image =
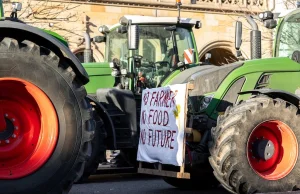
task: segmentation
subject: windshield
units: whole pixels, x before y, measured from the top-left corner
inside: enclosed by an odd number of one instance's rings
[[[139,26],[140,32],[140,36],[139,49],[129,53],[127,46],[127,34],[120,34],[114,31],[109,34],[108,43],[108,61],[112,61],[114,58],[118,58],[121,62],[122,68],[128,68],[127,59],[132,56],[137,55],[142,56],[142,67],[135,70],[141,75],[145,75],[150,85],[149,87],[156,87],[159,83],[161,79],[167,75],[175,64],[175,57],[173,45],[172,33],[164,29],[165,26]],[[194,49],[191,33],[188,29],[177,27],[175,33],[179,59],[182,62],[184,62],[184,50],[189,49]]]
[[[158,61],[170,61],[171,56],[173,53],[173,43],[170,31],[166,31],[163,26],[140,26],[140,42],[139,49],[132,54],[138,54],[142,56],[144,60],[155,62]],[[121,34],[114,31],[109,34],[108,53],[108,61],[112,61],[113,58],[124,59],[122,58],[127,58],[128,54],[127,41],[127,34]],[[180,62],[184,60],[184,50],[189,49],[194,49],[193,43],[191,38],[190,31],[187,29],[178,27],[176,31],[175,31],[179,57]]]
[[[279,38],[279,41],[277,41],[277,52],[279,57],[291,57],[291,56],[295,50],[299,50],[300,52],[300,13],[299,13],[289,17],[282,25]]]

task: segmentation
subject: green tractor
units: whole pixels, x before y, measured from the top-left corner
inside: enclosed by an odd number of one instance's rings
[[[97,169],[102,173],[121,170],[137,170],[137,166],[136,157],[139,138],[139,133],[141,98],[143,89],[160,87],[189,69],[193,67],[198,67],[200,62],[197,53],[197,48],[192,29],[194,27],[199,29],[201,25],[200,21],[194,20],[189,18],[165,17],[153,17],[133,15],[126,15],[120,19],[120,23],[115,25],[110,28],[106,26],[101,26],[98,30],[104,34],[93,38],[87,37],[87,48],[91,40],[98,42],[105,42],[106,46],[105,59],[105,63],[82,63],[89,75],[90,81],[86,86],[89,98],[95,109],[98,113],[98,125],[93,142],[93,150],[92,157],[86,165],[86,169],[82,178],[79,182],[85,182],[90,175],[94,173]],[[184,61],[184,50],[189,49],[193,52],[190,64],[178,63]],[[119,154],[109,161],[106,157],[106,150],[120,150]]]
[[[186,172],[190,173],[190,177],[175,177],[163,170],[165,164],[157,171],[140,169],[142,173],[166,176],[165,180],[176,187],[189,187],[194,184],[201,187],[202,179],[204,184],[214,184],[213,179],[209,180],[200,170],[207,160],[213,170],[213,175],[224,188],[233,193],[240,193],[244,194],[274,192],[286,192],[300,190],[298,172],[300,168],[299,153],[300,131],[299,109],[300,95],[299,78],[300,74],[299,45],[299,28],[300,10],[297,9],[285,16],[278,25],[276,34],[274,58],[261,59],[261,34],[252,18],[248,16],[246,18],[251,25],[251,53],[253,60],[243,61],[221,67],[209,66],[200,66],[202,70],[198,72],[195,68],[192,74],[186,76],[185,81],[180,80],[181,76],[173,79],[163,86],[187,83],[192,84],[194,89],[188,92],[187,107],[188,105],[187,117],[189,122],[187,125],[201,134],[199,143],[191,142],[187,137],[185,146],[187,151],[185,163]],[[277,26],[271,12],[266,12],[258,16],[266,27],[271,29]],[[239,52],[241,42],[241,23],[237,22],[236,33],[236,47]],[[156,162],[161,163],[157,158]]]
[[[185,160],[182,167],[160,163],[160,158],[153,159],[147,164],[149,169],[138,172],[162,176],[166,182],[174,186],[182,188],[190,188],[194,187],[203,188],[220,183],[230,192],[248,194],[258,192],[292,191],[299,189],[298,179],[300,164],[298,157],[300,136],[299,104],[300,98],[300,66],[297,37],[292,45],[290,41],[284,42],[284,37],[290,37],[287,31],[296,30],[295,37],[299,34],[297,29],[293,29],[289,25],[296,25],[300,17],[300,11],[296,10],[284,18],[278,29],[276,41],[276,58],[261,59],[261,34],[252,18],[247,16],[248,22],[252,25],[251,37],[252,60],[238,62],[223,66],[201,64],[198,57],[192,27],[200,28],[200,22],[192,19],[137,16],[126,16],[120,19],[120,23],[110,29],[102,25],[101,30],[105,35],[101,38],[106,44],[106,57],[107,63],[100,64],[88,63],[84,65],[90,77],[91,82],[86,86],[91,101],[98,115],[97,120],[96,135],[92,145],[92,156],[87,164],[83,178],[86,178],[98,168],[98,163],[105,160],[105,150],[120,150],[127,164],[143,170],[141,164],[138,168],[137,154],[142,134],[140,130],[142,104],[145,100],[143,91],[154,91],[160,88],[168,88],[177,85],[191,84],[193,89],[188,92],[186,121],[191,134],[185,134],[184,153]],[[276,24],[271,13],[267,11],[261,18],[267,28],[274,28]],[[240,47],[241,23],[237,23],[237,30],[236,47],[238,51]],[[280,54],[288,49],[290,54]],[[189,50],[192,58],[187,57]],[[168,150],[159,150],[167,154]],[[188,172],[188,177],[182,172]]]
[[[89,101],[86,97],[87,93],[84,86],[89,80],[88,74],[75,56],[68,47],[66,41],[54,32],[42,30],[25,24],[17,18],[17,13],[22,7],[22,3],[12,3],[13,10],[10,17],[4,17],[3,1],[0,0],[0,83],[1,90],[0,95],[0,193],[7,194],[29,194],[68,193],[74,181],[81,177],[86,160],[91,153],[91,141],[94,135],[95,123],[93,117],[93,111]]]

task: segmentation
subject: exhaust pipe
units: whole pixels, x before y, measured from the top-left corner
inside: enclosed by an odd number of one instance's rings
[[[84,63],[88,63],[92,62],[92,55],[91,44],[91,40],[90,36],[86,31],[84,34],[85,45],[84,56]]]
[[[247,15],[246,14],[246,18],[249,24],[251,25],[252,29],[251,34],[250,32],[251,52],[251,59],[260,59],[262,57],[261,50],[261,31],[258,30],[258,26],[251,16]]]

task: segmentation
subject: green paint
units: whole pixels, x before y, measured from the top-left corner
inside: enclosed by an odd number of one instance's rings
[[[294,93],[297,88],[300,87],[300,65],[292,60],[283,56],[282,58],[274,58],[255,60],[246,61],[244,65],[236,69],[229,74],[224,80],[219,87],[217,91],[215,91],[214,99],[211,102],[205,111],[207,115],[214,119],[217,119],[219,113],[215,110],[227,92],[235,81],[242,77],[247,78],[241,90],[242,91],[247,91],[255,89],[258,81],[262,74],[270,74],[270,78],[267,87],[274,89],[278,89]],[[246,100],[251,95],[247,94],[238,96],[237,102],[241,100]]]
[[[52,31],[44,29],[42,29],[42,30],[55,38],[61,42],[66,46],[69,47],[68,42],[60,35]]]
[[[197,46],[194,34],[192,30],[191,29],[190,34],[192,38],[192,42],[194,46],[194,54],[196,58],[194,64],[189,65],[189,67],[193,67],[195,64],[199,64],[200,60],[199,58]]]
[[[88,93],[96,93],[97,89],[102,88],[112,88],[114,84],[115,80],[115,78],[111,76],[111,68],[109,67],[109,63],[83,63],[83,65],[89,76],[90,82],[85,85],[86,88]]]
[[[173,72],[162,82],[161,86],[162,84],[162,87],[169,85],[176,76],[180,74],[181,71],[179,70],[177,70]]]
[[[2,0],[0,0],[0,18],[4,18],[4,13],[3,4]]]

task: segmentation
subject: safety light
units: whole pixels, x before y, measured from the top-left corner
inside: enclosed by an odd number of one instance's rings
[[[16,11],[21,11],[22,9],[22,3],[14,2],[12,4],[12,9]]]
[[[182,5],[181,0],[176,0],[177,5],[181,5],[181,3]]]
[[[104,26],[100,26],[98,29],[99,32],[103,34],[105,34],[109,33],[109,28],[107,26],[103,25]]]
[[[266,20],[273,19],[274,16],[272,12],[270,11],[266,11],[261,13],[257,16],[262,20],[265,21]]]

